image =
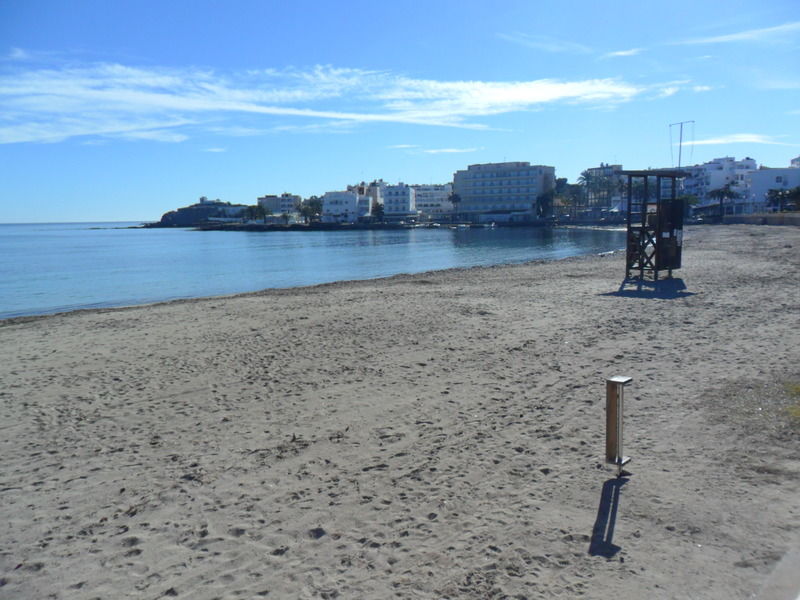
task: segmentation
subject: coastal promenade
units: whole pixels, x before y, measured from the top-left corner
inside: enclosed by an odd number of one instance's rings
[[[625,258],[620,253],[518,265],[453,270],[222,297],[0,321],[0,598],[620,598],[752,598],[800,536],[800,305],[800,228],[729,225],[686,228],[681,286],[620,290]],[[604,464],[604,379],[614,374],[634,377],[626,393],[625,444],[633,476],[618,481]]]

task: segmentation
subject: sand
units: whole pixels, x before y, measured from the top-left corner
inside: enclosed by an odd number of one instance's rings
[[[640,598],[752,598],[762,593],[774,569],[797,548],[800,531],[800,425],[786,409],[800,401],[787,384],[800,382],[800,229],[736,225],[688,229],[679,284],[670,288],[619,291],[625,265],[622,253],[543,263],[446,271],[384,279],[0,322],[0,598]],[[630,476],[619,480],[604,462],[605,377],[634,377],[626,392],[625,453],[631,456]]]

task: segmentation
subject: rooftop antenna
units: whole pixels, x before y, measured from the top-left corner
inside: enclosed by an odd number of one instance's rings
[[[679,156],[677,168],[681,168],[682,150],[683,128],[684,124],[692,123],[693,124],[696,122],[693,120],[686,121],[673,123],[669,125],[670,129],[670,135],[671,133],[671,128],[676,125],[678,125],[680,129],[679,140]]]

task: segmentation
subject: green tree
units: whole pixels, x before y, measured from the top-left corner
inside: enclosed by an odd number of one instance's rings
[[[709,198],[718,200],[719,204],[719,215],[721,220],[724,216],[725,212],[725,201],[731,199],[735,199],[739,197],[739,194],[730,188],[730,184],[723,185],[723,187],[709,191],[706,195]]]
[[[554,190],[551,190],[539,195],[535,201],[534,208],[536,216],[540,218],[548,218],[552,216],[553,212],[553,206],[555,195]]]
[[[452,204],[453,208],[452,217],[453,220],[457,220],[458,216],[458,211],[460,207],[461,199],[460,195],[452,191],[448,197],[448,201]]]
[[[383,222],[385,214],[384,212],[384,208],[383,204],[376,202],[378,201],[373,201],[372,208],[372,216],[376,222]]]
[[[767,193],[767,198],[768,206],[780,212],[787,210],[789,206],[793,205],[794,210],[800,209],[800,186],[789,189],[770,189]]]
[[[261,204],[255,204],[257,205],[247,206],[242,213],[246,220],[255,221],[261,220],[265,222],[265,218],[268,213]]]
[[[322,199],[316,196],[312,196],[305,200],[301,205],[299,211],[306,221],[307,222],[316,222],[320,220],[322,212]]]

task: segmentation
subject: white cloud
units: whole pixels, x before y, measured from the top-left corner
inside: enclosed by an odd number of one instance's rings
[[[758,77],[757,82],[759,88],[771,90],[791,90],[800,89],[800,79],[773,78],[763,77]]]
[[[438,154],[461,153],[469,153],[474,152],[479,150],[479,148],[442,148],[440,149],[428,149],[422,150],[423,153],[432,154]]]
[[[529,34],[516,32],[514,33],[501,33],[497,36],[509,42],[526,47],[553,53],[588,54],[592,52],[592,49],[580,43],[554,38],[549,36]]]
[[[773,136],[758,134],[744,133],[732,134],[690,142],[684,142],[684,144],[697,146],[704,145],[716,145],[740,143],[774,145],[793,146],[798,145],[779,141]]]
[[[606,53],[602,58],[607,58],[624,57],[637,55],[644,50],[641,48],[633,48],[631,49],[625,50]]]
[[[217,135],[245,136],[280,131],[347,131],[358,123],[399,123],[474,129],[489,129],[479,118],[506,113],[538,110],[549,105],[565,104],[598,107],[616,106],[668,86],[660,94],[673,93],[672,88],[686,82],[675,82],[646,86],[610,78],[567,81],[551,79],[524,81],[448,81],[417,79],[385,72],[317,66],[307,70],[264,70],[222,74],[198,69],[140,68],[117,64],[100,63],[60,68],[12,68],[0,75],[0,101],[5,109],[0,115],[0,143],[31,142],[54,142],[78,136],[114,136],[122,138],[180,142],[200,130]],[[313,123],[276,123],[263,117],[317,121]]]
[[[419,147],[417,145],[409,144],[395,144],[397,145],[391,145],[386,147],[389,149],[410,149]]]
[[[800,31],[800,21],[795,21],[772,27],[748,30],[731,34],[701,38],[692,39],[675,42],[675,44],[686,45],[743,42],[773,41],[784,38],[796,32]]]
[[[668,97],[673,95],[677,93],[680,89],[680,88],[676,86],[669,86],[664,88],[659,92],[658,97]]]
[[[207,148],[203,150],[206,152],[217,153],[221,153],[226,152],[226,148],[215,147],[211,147],[213,148]]]
[[[697,92],[703,92],[710,91],[713,89],[711,86],[703,85],[696,85],[692,87],[692,91]]]

